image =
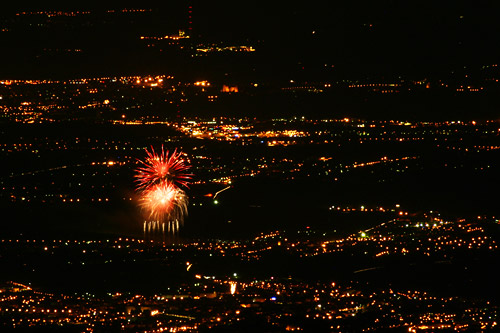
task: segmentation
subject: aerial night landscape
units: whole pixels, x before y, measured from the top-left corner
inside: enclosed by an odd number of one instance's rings
[[[9,1],[0,5],[0,332],[448,332],[499,332],[500,285],[497,270],[500,258],[500,4],[496,1],[465,2],[412,0],[272,2],[204,1],[46,1],[34,3]]]

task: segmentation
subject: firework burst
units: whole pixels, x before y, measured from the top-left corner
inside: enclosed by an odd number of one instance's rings
[[[186,194],[180,187],[187,187],[191,175],[187,173],[189,166],[182,158],[182,153],[175,150],[171,154],[164,150],[162,145],[161,153],[157,154],[152,147],[150,151],[146,150],[147,158],[143,161],[139,161],[141,165],[137,168],[135,177],[137,185],[137,190],[140,195],[139,203],[142,209],[145,213],[147,219],[144,223],[144,230],[145,234],[160,230],[163,234],[167,231],[177,232],[187,212],[188,199]]]
[[[142,164],[137,170],[136,176],[137,187],[139,191],[146,191],[153,186],[165,182],[173,183],[179,186],[187,187],[189,181],[192,176],[186,171],[190,168],[184,161],[182,157],[182,153],[175,150],[170,154],[162,146],[160,154],[156,153],[151,146],[151,151],[146,150],[147,158],[143,161],[138,161]]]
[[[153,186],[143,193],[140,199],[140,205],[147,213],[149,219],[160,221],[182,220],[182,218],[187,212],[187,208],[188,200],[185,192],[171,183],[165,182]]]

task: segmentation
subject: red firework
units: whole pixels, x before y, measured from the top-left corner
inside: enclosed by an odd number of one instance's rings
[[[136,171],[137,190],[144,192],[154,186],[166,182],[181,186],[187,187],[192,175],[186,172],[191,167],[185,163],[182,157],[182,153],[175,150],[170,154],[162,146],[161,153],[157,154],[151,146],[151,151],[146,150],[147,156],[144,161],[138,161],[142,164]]]

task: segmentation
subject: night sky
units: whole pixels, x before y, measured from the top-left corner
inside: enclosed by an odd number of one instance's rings
[[[264,52],[264,57],[308,65],[325,63],[343,67],[354,73],[393,75],[419,73],[439,73],[465,66],[497,63],[500,53],[500,21],[498,17],[500,3],[493,1],[471,2],[437,1],[353,1],[344,3],[323,1],[291,2],[272,2],[200,1],[159,3],[153,1],[108,1],[104,4],[96,1],[77,2],[47,1],[37,4],[23,3],[2,5],[3,26],[8,25],[18,11],[57,10],[90,10],[95,14],[109,9],[132,8],[151,8],[155,13],[146,20],[123,26],[118,25],[101,27],[102,31],[92,32],[96,47],[99,51],[104,43],[97,35],[112,36],[121,47],[129,42],[128,37],[143,31],[164,33],[186,24],[186,5],[191,2],[193,9],[193,27],[195,37],[201,40],[258,44]],[[85,39],[86,30],[77,28],[72,31],[58,31],[44,32],[46,37],[37,37],[38,31],[15,29],[7,37],[0,35],[3,45],[14,52],[20,48],[27,49],[40,42],[40,38],[50,40],[71,40],[76,45],[79,39]],[[5,62],[20,60],[4,54],[1,59]],[[132,43],[125,51],[133,57],[135,47]],[[28,57],[22,61],[29,64],[38,60]],[[102,49],[105,54],[114,51]]]

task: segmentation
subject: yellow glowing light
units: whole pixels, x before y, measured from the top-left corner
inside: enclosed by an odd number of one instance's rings
[[[237,283],[235,282],[230,282],[230,291],[231,295],[235,294],[236,290]]]
[[[210,86],[210,83],[208,81],[204,80],[202,81],[197,81],[193,84],[196,86],[200,86],[204,87],[206,86]]]

